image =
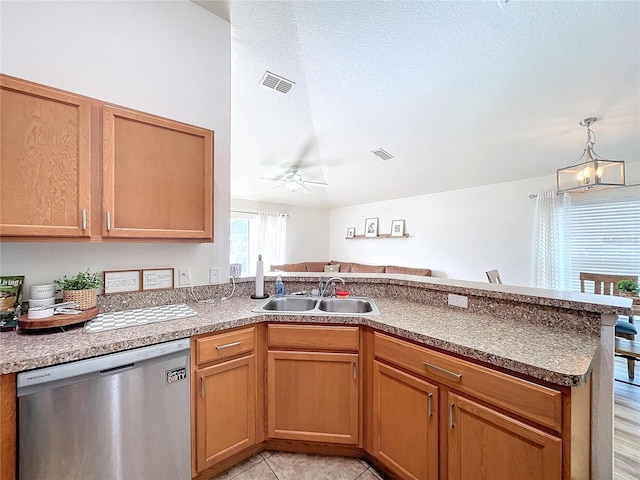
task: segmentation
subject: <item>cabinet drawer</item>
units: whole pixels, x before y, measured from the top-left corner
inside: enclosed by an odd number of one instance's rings
[[[383,359],[421,375],[437,380],[441,383],[470,394],[514,413],[560,432],[562,423],[562,396],[561,392],[481,366],[441,353],[429,350],[376,332],[374,336],[374,351],[377,358]]]
[[[309,325],[268,325],[268,346],[271,348],[300,348],[316,350],[337,350],[358,351],[359,347],[359,327],[353,327],[315,326]]]
[[[197,338],[195,341],[196,351],[196,362],[199,365],[222,359],[244,353],[253,351],[255,347],[255,327],[251,327],[245,329]]]

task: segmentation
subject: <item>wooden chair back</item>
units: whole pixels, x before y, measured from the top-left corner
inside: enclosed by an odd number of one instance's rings
[[[487,277],[489,282],[495,284],[502,284],[502,281],[499,273],[497,269],[495,269],[486,272]]]
[[[619,294],[616,283],[621,280],[629,280],[638,281],[638,276],[629,275],[595,274],[597,273],[580,272],[580,288],[582,293],[585,293],[585,281],[589,281],[593,282],[593,293],[598,294],[611,295],[615,295]]]

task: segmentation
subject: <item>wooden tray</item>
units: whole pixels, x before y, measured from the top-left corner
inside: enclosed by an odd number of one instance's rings
[[[79,314],[60,314],[38,319],[29,319],[27,314],[22,314],[18,320],[18,327],[22,329],[36,329],[60,327],[68,326],[86,321],[95,318],[99,312],[97,307],[94,307]]]

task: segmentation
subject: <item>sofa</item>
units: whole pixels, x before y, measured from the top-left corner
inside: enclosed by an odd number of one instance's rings
[[[341,273],[376,273],[405,274],[425,276],[432,276],[432,269],[418,268],[389,265],[372,265],[350,262],[332,261],[328,262],[307,262],[293,263],[278,265],[271,265],[270,270],[273,272],[312,272]]]

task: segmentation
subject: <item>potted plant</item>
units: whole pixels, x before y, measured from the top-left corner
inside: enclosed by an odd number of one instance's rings
[[[635,280],[625,279],[617,282],[616,285],[619,294],[623,296],[634,296],[638,294],[638,284]]]
[[[97,303],[97,289],[102,283],[102,279],[100,273],[91,273],[88,268],[85,272],[80,272],[75,276],[70,278],[66,276],[53,281],[63,291],[63,301],[70,301],[78,303],[80,310],[87,310],[96,307]]]

